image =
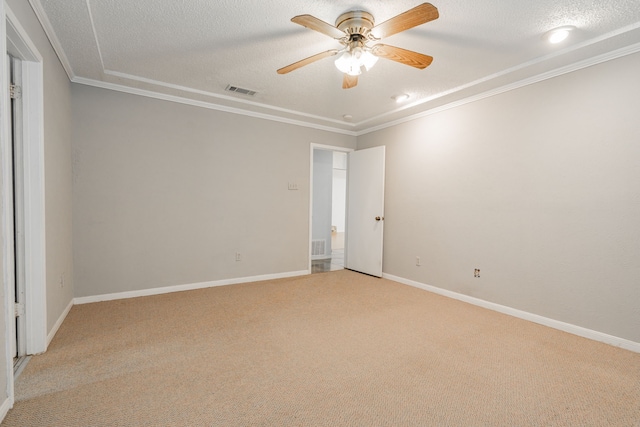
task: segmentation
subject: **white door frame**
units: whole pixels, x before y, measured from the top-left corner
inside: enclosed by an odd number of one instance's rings
[[[311,249],[313,225],[313,176],[314,170],[313,166],[314,154],[314,150],[316,149],[328,151],[333,151],[349,153],[354,151],[354,149],[342,147],[313,143],[312,143],[310,145],[310,165],[309,208],[309,232],[307,248],[308,246],[308,273],[310,274],[312,270],[312,253]]]
[[[13,187],[6,190],[13,190],[13,207],[7,206],[7,210],[12,208],[14,228],[13,240],[14,244],[14,266],[13,275],[15,283],[15,292],[13,296],[16,303],[25,307],[25,296],[26,292],[25,279],[25,251],[24,226],[23,221],[25,217],[24,210],[24,173],[22,169],[24,162],[22,136],[22,115],[23,109],[21,96],[11,100],[12,114],[11,121],[12,141],[13,169],[5,171],[7,176],[13,175]],[[23,309],[21,314],[16,313],[15,334],[17,348],[13,347],[14,354],[19,358],[26,356],[26,317]],[[14,56],[7,58],[9,65],[8,75],[11,76],[10,83],[22,88],[22,60]],[[14,369],[16,369],[15,360],[14,361]],[[8,238],[6,242],[12,242]]]
[[[0,115],[2,122],[2,131],[0,135],[0,159],[2,167],[2,183],[0,196],[3,208],[1,222],[3,240],[2,247],[3,281],[5,314],[5,336],[7,351],[7,385],[9,397],[13,403],[13,337],[15,333],[14,310],[14,295],[13,212],[11,163],[11,136],[9,132],[10,121],[6,53],[9,49],[22,60],[22,77],[23,123],[22,130],[24,203],[25,277],[26,348],[27,354],[37,354],[45,351],[47,346],[46,280],[45,259],[45,210],[44,147],[43,58],[7,4],[0,0],[0,43],[2,84],[0,90]]]

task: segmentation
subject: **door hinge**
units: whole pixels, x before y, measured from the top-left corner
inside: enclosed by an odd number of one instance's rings
[[[21,316],[25,314],[25,308],[24,304],[20,303],[15,303],[15,317],[17,317]]]
[[[22,95],[21,88],[21,86],[10,84],[10,98],[13,99],[20,99]]]

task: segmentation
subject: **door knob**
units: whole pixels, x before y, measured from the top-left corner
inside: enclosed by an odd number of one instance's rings
[[[376,218],[375,216],[375,220],[377,221],[384,220],[384,217],[377,216]]]

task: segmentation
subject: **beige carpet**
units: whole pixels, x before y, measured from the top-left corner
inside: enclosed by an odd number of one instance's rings
[[[640,426],[640,355],[503,315],[386,280],[373,278],[344,270],[301,277],[77,306],[73,307],[46,354],[34,357],[16,383],[16,403],[1,426],[528,426]]]

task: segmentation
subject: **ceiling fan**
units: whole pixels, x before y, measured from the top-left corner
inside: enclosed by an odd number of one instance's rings
[[[311,15],[302,15],[296,16],[290,21],[319,32],[335,39],[343,45],[343,49],[334,49],[314,55],[277,70],[278,74],[285,74],[324,58],[340,54],[339,58],[335,62],[336,67],[344,74],[342,88],[347,89],[356,86],[363,67],[368,70],[374,65],[379,58],[385,58],[420,69],[424,69],[431,64],[433,58],[427,55],[380,43],[369,47],[367,42],[374,42],[433,20],[437,19],[439,15],[437,8],[429,3],[423,3],[376,26],[374,18],[370,13],[360,10],[347,12],[339,16],[334,26],[327,23]]]

